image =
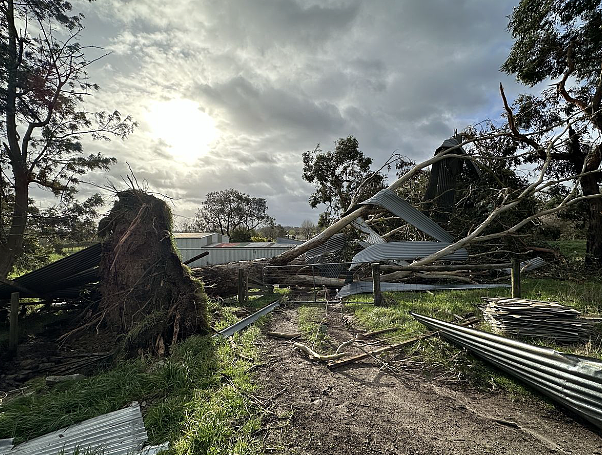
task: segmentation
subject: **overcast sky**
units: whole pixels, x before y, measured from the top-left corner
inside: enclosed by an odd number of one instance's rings
[[[505,27],[515,2],[500,0],[390,0],[366,1],[242,0],[106,0],[74,5],[85,8],[85,27],[81,43],[102,46],[113,53],[90,67],[90,78],[102,87],[91,107],[131,114],[140,125],[127,140],[87,144],[86,151],[100,151],[119,160],[108,176],[92,175],[88,179],[101,183],[108,177],[118,183],[131,166],[139,181],[146,180],[150,189],[174,198],[176,223],[193,216],[207,192],[232,188],[267,199],[270,214],[282,225],[299,225],[307,218],[316,223],[320,210],[310,208],[307,201],[313,187],[302,180],[301,153],[320,144],[324,150],[332,149],[335,139],[353,134],[359,141],[360,149],[380,166],[395,149],[415,160],[427,158],[455,130],[487,118],[499,118],[501,107],[497,85],[502,81],[511,99],[522,89],[499,70],[513,42]]]

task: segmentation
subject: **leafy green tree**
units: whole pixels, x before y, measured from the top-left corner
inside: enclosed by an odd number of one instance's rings
[[[3,143],[0,150],[1,192],[0,209],[4,223],[0,228],[0,277],[5,277],[23,250],[24,235],[28,224],[29,189],[32,184],[50,191],[56,196],[73,197],[82,174],[95,169],[107,170],[115,159],[98,154],[84,155],[81,139],[85,133],[96,139],[108,139],[112,135],[124,138],[136,126],[129,117],[123,119],[118,111],[91,113],[81,108],[83,99],[99,88],[88,81],[87,68],[93,61],[86,58],[86,48],[78,43],[83,16],[73,13],[71,3],[61,0],[8,0],[0,3],[0,134]],[[11,205],[8,200],[9,194],[14,199]]]
[[[230,236],[236,231],[239,239],[241,230],[247,233],[249,241],[253,231],[260,226],[273,224],[273,218],[267,214],[267,201],[263,198],[255,198],[234,189],[229,189],[208,193],[197,213],[195,219],[191,225],[187,226],[188,230],[203,232],[216,232]]]
[[[270,241],[275,241],[279,237],[286,237],[288,231],[280,224],[275,224],[273,220],[271,223],[258,229],[258,233]]]
[[[337,217],[346,211],[352,205],[365,199],[384,187],[384,176],[378,172],[371,172],[372,159],[366,156],[359,149],[358,140],[351,135],[346,138],[341,138],[336,141],[334,151],[322,151],[319,145],[312,151],[304,152],[302,156],[304,164],[302,178],[315,186],[315,191],[310,195],[309,202],[311,207],[315,208],[320,204],[326,204],[326,209],[321,215],[317,226],[324,227],[329,225],[333,218]]]
[[[553,82],[552,87],[544,90],[539,96],[531,94],[520,96],[512,108],[506,104],[509,125],[515,139],[514,150],[527,152],[518,160],[522,163],[542,163],[547,155],[542,143],[567,124],[568,137],[556,143],[549,152],[552,163],[551,170],[559,176],[578,176],[582,195],[589,197],[583,216],[587,223],[587,246],[586,263],[602,265],[602,201],[599,196],[600,192],[602,154],[600,144],[602,129],[602,80],[600,70],[602,66],[602,2],[598,0],[553,0],[542,2],[522,0],[512,13],[508,27],[514,39],[514,44],[502,70],[517,77],[519,81],[530,86],[546,81]]]

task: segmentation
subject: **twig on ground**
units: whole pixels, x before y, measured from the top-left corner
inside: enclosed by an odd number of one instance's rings
[[[396,327],[392,327],[384,329],[373,331],[361,333],[357,335],[357,339],[359,340],[363,340],[375,336],[382,334],[392,332],[401,329],[401,327],[399,326],[394,326]]]
[[[333,354],[325,355],[317,353],[310,348],[300,343],[294,343],[294,347],[302,352],[306,353],[311,360],[316,360],[328,362],[329,361],[339,359],[347,355],[348,353],[344,352]]]

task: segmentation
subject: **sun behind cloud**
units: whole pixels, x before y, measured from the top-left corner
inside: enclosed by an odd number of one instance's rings
[[[212,117],[201,110],[199,104],[191,100],[178,98],[167,101],[152,101],[145,119],[150,128],[150,133],[153,138],[163,140],[169,147],[168,151],[176,160],[189,163],[206,154],[210,149],[210,144],[218,138],[219,132]]]

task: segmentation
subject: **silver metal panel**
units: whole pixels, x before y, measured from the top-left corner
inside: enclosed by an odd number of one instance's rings
[[[358,253],[353,257],[351,268],[355,267],[362,263],[376,262],[386,260],[412,260],[430,255],[450,245],[449,243],[443,242],[417,241],[410,241],[408,242],[390,242],[382,244],[371,245]],[[456,261],[464,261],[468,259],[468,252],[464,249],[460,249],[443,257],[441,259]]]
[[[363,218],[359,217],[352,222],[352,225],[363,233],[367,235],[366,241],[370,244],[374,244],[387,243],[384,239],[369,226],[367,224]]]
[[[147,435],[139,406],[136,402],[130,407],[93,418],[80,423],[31,440],[15,447],[8,454],[13,455],[56,455],[63,450],[66,455],[71,454],[76,448],[85,449],[102,450],[103,455],[117,455],[136,454],[142,449],[147,440]]]
[[[602,429],[602,360],[565,354],[552,349],[536,346],[480,331],[459,326],[432,318],[411,313],[417,320],[432,329],[439,330],[442,336],[451,341],[467,348],[477,355],[530,385],[588,420],[598,427]]]
[[[3,455],[8,454],[12,447],[12,443],[13,439],[9,439],[0,439],[0,455]]]
[[[220,335],[224,337],[229,337],[251,324],[261,317],[271,312],[280,305],[280,301],[277,301],[268,305],[244,319],[229,327],[220,331],[212,336],[216,337],[216,336]]]
[[[440,226],[428,217],[416,209],[406,201],[400,198],[392,191],[387,189],[383,189],[368,200],[362,202],[361,204],[370,204],[379,206],[384,208],[437,240],[450,243],[454,242],[453,236],[446,231]]]
[[[477,289],[504,288],[509,288],[508,284],[438,284],[434,285],[428,284],[404,283],[394,283],[380,282],[381,292],[414,292],[440,290],[464,290]],[[348,284],[342,287],[337,294],[336,297],[340,299],[351,295],[369,293],[373,293],[373,283],[368,281],[361,281]]]
[[[540,257],[535,258],[521,262],[520,265],[521,272],[525,272],[539,268],[545,265],[546,261]],[[505,273],[510,274],[512,269],[507,268],[503,270]]]

